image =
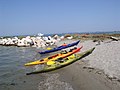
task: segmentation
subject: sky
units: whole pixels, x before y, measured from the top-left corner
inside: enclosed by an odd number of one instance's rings
[[[106,31],[120,31],[120,0],[0,0],[0,36],[20,35],[30,35],[39,33],[48,34],[61,33],[80,32],[92,32],[101,31],[99,32]]]

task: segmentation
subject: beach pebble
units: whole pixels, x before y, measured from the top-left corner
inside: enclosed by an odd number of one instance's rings
[[[39,90],[73,90],[72,86],[68,83],[60,81],[59,78],[59,74],[47,74],[47,76],[46,80],[43,81],[39,83]]]
[[[12,83],[9,85],[11,85],[15,86],[16,84],[17,83]]]
[[[110,43],[106,43],[106,41],[104,41],[99,45],[96,46],[96,44],[90,40],[89,41],[85,41],[79,44],[80,45],[78,46],[83,45],[83,49],[80,51],[82,52],[89,49],[93,47],[96,47],[92,54],[91,54],[84,59],[89,60],[88,65],[89,63],[89,67],[91,67],[99,69],[104,71],[105,73],[106,74],[107,74],[112,77],[116,77],[120,79],[120,41],[111,41]],[[84,68],[86,68],[85,66]]]

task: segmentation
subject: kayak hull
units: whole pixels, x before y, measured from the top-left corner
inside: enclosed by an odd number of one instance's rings
[[[93,48],[91,49],[79,54],[76,54],[76,57],[72,59],[66,61],[62,63],[59,63],[58,65],[58,63],[51,66],[47,66],[41,70],[37,71],[29,72],[31,73],[26,73],[26,75],[29,75],[34,74],[47,72],[59,69],[69,65],[83,58],[92,53],[95,48]]]
[[[77,41],[73,43],[69,44],[68,44],[64,46],[63,45],[56,48],[53,48],[53,49],[40,52],[37,53],[41,54],[45,54],[57,51],[70,47],[77,45],[80,41],[80,40]]]

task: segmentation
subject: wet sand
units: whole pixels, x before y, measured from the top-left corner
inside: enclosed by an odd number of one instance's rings
[[[71,87],[72,85],[73,90],[120,90],[120,82],[116,81],[113,81],[107,78],[106,75],[105,76],[103,72],[99,72],[99,70],[96,70],[92,68],[87,68],[85,64],[85,62],[84,62],[79,61],[67,67],[63,68],[61,72],[60,73],[60,78],[61,80],[66,82],[69,83],[70,83]]]

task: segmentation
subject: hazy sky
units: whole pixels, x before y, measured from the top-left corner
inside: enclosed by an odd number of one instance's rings
[[[0,36],[3,35],[18,35],[33,34],[42,33],[46,34],[53,33],[57,33],[76,32],[85,32],[104,31],[119,31],[120,29],[120,0],[0,0]]]

